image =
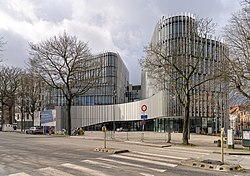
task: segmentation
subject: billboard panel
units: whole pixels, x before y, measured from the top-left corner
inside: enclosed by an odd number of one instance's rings
[[[53,120],[52,110],[44,110],[46,111],[42,111],[41,114],[41,122],[42,124],[50,122],[54,121]]]

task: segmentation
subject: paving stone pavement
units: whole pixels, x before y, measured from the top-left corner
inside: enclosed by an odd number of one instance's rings
[[[211,135],[191,134],[189,141],[191,145],[188,146],[182,145],[182,133],[171,133],[171,143],[167,143],[168,139],[168,133],[148,132],[149,131],[141,132],[115,132],[115,136],[112,131],[107,131],[107,141],[111,141],[124,142],[137,145],[142,145],[162,148],[166,147],[177,148],[184,148],[184,150],[203,150],[210,151],[212,154],[208,156],[204,156],[203,158],[200,158],[200,160],[207,160],[207,159],[216,161],[220,159],[221,148],[217,146],[217,144],[213,141],[218,141],[221,136]],[[226,143],[224,150],[225,155],[233,155],[234,158],[228,156],[229,159],[227,161],[228,165],[239,165],[239,164],[245,168],[250,170],[250,164],[249,166],[250,158],[250,151],[245,148],[239,144],[235,144],[235,149],[227,149]],[[103,140],[104,133],[100,131],[86,131],[84,136],[73,136],[73,137],[86,139],[99,140]]]

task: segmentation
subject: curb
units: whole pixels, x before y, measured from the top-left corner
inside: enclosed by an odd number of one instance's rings
[[[95,148],[95,150],[94,151],[106,153],[116,154],[129,152],[130,151],[126,149],[122,149],[108,148]]]
[[[173,145],[169,144],[163,144],[165,145],[157,144],[147,143],[143,142],[129,141],[123,141],[125,142],[133,144],[141,145],[145,146],[158,147],[159,148],[170,147]]]
[[[224,152],[225,155],[250,155],[250,152]],[[220,154],[222,153],[218,151],[214,151],[212,153],[216,154]]]
[[[224,163],[224,164],[219,161],[207,160],[202,161],[198,161],[193,159],[189,159],[189,160],[182,161],[181,164],[186,166],[190,166],[193,167],[206,169],[210,170],[225,171],[238,171],[242,169],[240,165],[232,165]]]

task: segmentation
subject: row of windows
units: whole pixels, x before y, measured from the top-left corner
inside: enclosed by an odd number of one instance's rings
[[[161,33],[160,34],[161,37],[158,38],[163,38],[163,36],[172,38],[173,37],[182,36],[188,33],[193,26],[194,24],[192,19],[188,17],[172,17],[174,18],[169,18],[164,20],[160,25],[161,26],[160,29]]]
[[[74,105],[79,106],[84,106],[82,105],[86,106],[99,105],[109,104],[113,104],[114,98],[115,97],[107,95],[103,96],[99,96],[95,95],[96,96],[83,96],[77,97],[74,101]]]
[[[25,119],[29,120],[29,116],[30,117],[28,113],[24,113],[24,119]],[[21,120],[21,116],[18,112],[16,115],[17,115],[17,120]]]
[[[210,58],[216,61],[221,60],[222,57],[223,59],[223,55],[225,51],[225,50],[223,45],[216,45],[213,43],[217,43],[213,40],[205,39],[195,40],[197,41],[188,40],[188,38],[184,38],[168,39],[165,40],[161,38],[163,44],[166,49],[166,53],[167,55],[171,55],[176,54],[174,55],[180,54],[185,55],[189,54],[190,55],[199,57],[203,57],[206,59]]]
[[[106,66],[116,66],[117,64],[117,57],[119,57],[115,54],[111,53],[103,53],[105,54],[98,55],[97,58],[101,60],[103,64],[104,68]]]

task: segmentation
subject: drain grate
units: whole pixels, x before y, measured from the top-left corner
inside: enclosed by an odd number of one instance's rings
[[[241,165],[233,165],[225,164],[224,162],[224,165],[221,161],[208,159],[209,160],[197,161],[193,159],[189,159],[191,160],[187,160],[184,162],[182,162],[182,165],[188,165],[186,166],[196,167],[204,169],[214,170],[221,171],[238,171],[243,169],[239,166]]]
[[[203,163],[215,165],[222,165],[224,164],[220,161],[216,160],[211,160],[210,159],[201,161]]]

